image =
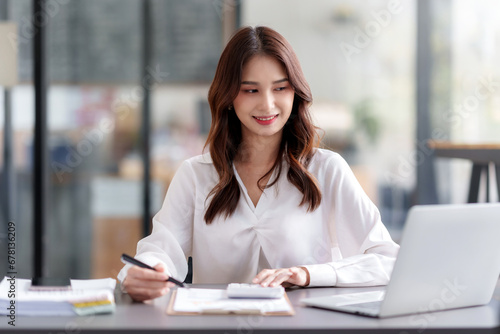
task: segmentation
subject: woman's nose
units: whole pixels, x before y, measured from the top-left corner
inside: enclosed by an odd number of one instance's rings
[[[263,93],[261,97],[260,106],[260,110],[265,111],[270,111],[274,109],[275,105],[275,101],[274,97],[272,93],[268,92],[269,93]]]

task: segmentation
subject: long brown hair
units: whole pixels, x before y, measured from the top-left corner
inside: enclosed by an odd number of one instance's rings
[[[234,111],[229,109],[239,92],[243,66],[256,54],[271,56],[280,62],[285,68],[289,82],[295,93],[291,115],[284,127],[282,139],[278,155],[273,167],[258,181],[259,189],[264,189],[260,182],[277,168],[277,176],[267,187],[274,185],[280,176],[283,158],[289,165],[287,179],[304,194],[300,206],[307,203],[309,212],[315,210],[321,202],[321,192],[315,178],[306,170],[314,153],[314,147],[319,146],[319,138],[310,116],[309,107],[312,101],[312,97],[309,86],[305,79],[297,57],[288,41],[277,32],[267,27],[245,27],[238,30],[227,44],[220,58],[213,81],[209,89],[208,98],[212,116],[211,126],[205,146],[209,146],[209,151],[215,168],[219,177],[219,182],[208,195],[207,199],[213,195],[204,217],[207,224],[211,223],[217,215],[221,214],[228,218],[236,209],[240,194],[240,189],[233,168],[233,162],[241,143],[241,124]]]

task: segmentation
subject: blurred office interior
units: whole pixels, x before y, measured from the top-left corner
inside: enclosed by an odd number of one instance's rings
[[[427,145],[428,138],[471,143],[498,143],[500,139],[500,68],[495,60],[500,58],[500,2],[493,0],[464,1],[458,0],[370,0],[85,0],[48,0],[45,12],[37,16],[30,0],[0,0],[0,23],[7,20],[17,24],[17,34],[7,36],[11,47],[17,43],[17,83],[7,88],[0,81],[1,205],[1,253],[6,254],[6,221],[16,222],[18,277],[33,277],[33,167],[35,106],[33,42],[37,23],[46,29],[47,113],[47,215],[44,227],[43,251],[44,275],[78,278],[116,277],[121,265],[119,255],[123,252],[135,254],[135,245],[148,228],[144,226],[145,202],[152,216],[160,207],[171,179],[182,160],[201,153],[210,123],[210,113],[206,96],[224,43],[239,26],[264,25],[274,28],[288,39],[298,56],[315,99],[311,108],[316,124],[324,130],[322,146],[341,153],[351,166],[362,186],[381,211],[383,221],[397,241],[410,205],[425,203],[462,203],[467,201],[471,165],[469,161],[435,158]],[[144,202],[144,133],[140,131],[146,105],[151,116],[148,128],[150,173],[149,201]],[[0,258],[1,275],[7,272],[7,258],[3,254]],[[9,108],[11,132],[6,130],[6,108]],[[150,45],[149,61],[145,62],[145,39]],[[13,155],[4,154],[8,144]],[[5,72],[7,64],[0,64],[0,71]],[[490,200],[499,200],[493,190]],[[6,168],[12,166],[7,180]]]

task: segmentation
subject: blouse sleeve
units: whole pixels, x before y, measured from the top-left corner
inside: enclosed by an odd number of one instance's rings
[[[329,263],[323,264],[305,265],[310,274],[310,286],[329,286],[350,287],[383,285],[387,284],[390,278],[399,247],[391,238],[381,219],[379,211],[365,193],[346,162],[337,153],[325,165],[324,193],[323,200],[325,205],[331,205],[329,217],[333,217],[333,221],[328,222],[336,238],[337,245],[332,245],[332,253],[339,259]]]
[[[170,184],[161,209],[153,218],[153,226],[152,233],[138,242],[137,249],[136,258],[152,266],[162,263],[166,266],[167,272],[172,277],[183,280],[187,273],[187,257],[191,256],[192,242],[192,226],[194,211],[195,185],[195,179],[191,164],[186,160],[179,168],[176,173]],[[126,276],[127,272],[131,265],[124,265],[117,278],[122,282]]]

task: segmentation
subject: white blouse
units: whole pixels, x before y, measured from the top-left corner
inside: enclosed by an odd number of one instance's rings
[[[266,268],[286,268],[294,266],[305,266],[310,274],[310,286],[362,286],[383,285],[388,283],[399,247],[391,238],[380,217],[379,211],[364,192],[344,159],[336,153],[318,148],[307,170],[316,177],[322,193],[321,205],[314,212],[307,212],[307,205],[299,206],[303,194],[287,180],[288,167],[285,162],[280,178],[275,185],[264,190],[256,206],[252,202],[241,179],[234,168],[241,192],[238,205],[234,213],[227,219],[217,216],[209,226],[203,219],[208,202],[206,197],[217,183],[218,175],[208,153],[185,160],[176,173],[170,185],[162,207],[153,219],[153,232],[138,243],[136,258],[152,266],[161,262],[165,265],[170,276],[182,280],[187,274],[187,257],[193,256],[193,283],[249,283],[257,273]],[[130,265],[126,265],[119,273],[118,278],[122,282]]]

